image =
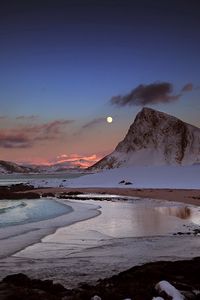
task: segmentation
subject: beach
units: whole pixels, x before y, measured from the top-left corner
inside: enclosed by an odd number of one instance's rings
[[[34,190],[41,193],[52,192],[58,196],[62,193],[79,191],[92,198],[94,197],[94,193],[99,192],[97,200],[71,200],[59,199],[72,207],[74,212],[62,216],[37,223],[25,224],[29,229],[27,233],[9,238],[14,229],[10,227],[5,230],[10,231],[7,240],[4,235],[1,251],[2,256],[0,265],[1,279],[7,275],[21,272],[33,278],[49,279],[62,284],[68,288],[77,288],[82,283],[94,284],[99,280],[119,273],[131,267],[151,261],[189,259],[199,255],[200,241],[194,230],[198,230],[199,224],[194,222],[199,220],[197,207],[193,207],[193,197],[198,197],[198,190],[192,191],[176,191],[176,198],[170,190],[163,191],[124,189],[79,189],[48,189]],[[134,198],[116,199],[110,196],[110,200],[102,201],[101,197],[109,198],[109,194],[122,194]],[[195,211],[192,219],[188,218],[188,208]],[[130,210],[135,207],[139,208],[138,215],[134,215],[135,209]],[[152,219],[156,222],[142,222]],[[163,201],[164,197],[171,201]],[[157,201],[152,199],[157,197]]]
[[[111,194],[122,195],[126,196],[146,198],[159,199],[170,201],[183,202],[181,203],[196,205],[200,205],[200,189],[172,189],[168,188],[164,189],[145,188],[141,189],[130,188],[122,187],[124,188],[112,187],[93,187],[89,188],[79,187],[71,187],[67,188],[51,188],[33,189],[39,193],[47,193],[51,192],[57,195],[59,195],[62,193],[76,192],[89,193],[97,193],[104,194],[102,193]]]

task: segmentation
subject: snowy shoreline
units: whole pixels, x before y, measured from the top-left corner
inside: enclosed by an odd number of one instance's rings
[[[22,272],[34,278],[47,279],[51,279],[68,287],[76,287],[82,282],[93,283],[100,278],[111,276],[135,265],[142,264],[150,261],[187,259],[198,255],[199,251],[199,238],[192,234],[189,236],[186,234],[173,236],[173,232],[180,230],[187,233],[188,228],[192,226],[186,221],[170,216],[167,232],[172,234],[161,234],[153,235],[150,231],[147,236],[134,236],[125,229],[117,226],[123,222],[116,222],[119,216],[124,220],[128,220],[126,212],[123,216],[123,209],[126,208],[130,212],[131,203],[126,202],[98,201],[82,202],[76,201],[69,202],[75,206],[73,208],[81,214],[86,210],[89,217],[93,213],[93,218],[83,218],[85,221],[81,222],[77,215],[76,223],[72,225],[66,224],[57,230],[52,234],[45,234],[41,241],[30,246],[25,246],[23,250],[19,251],[14,255],[5,257],[1,259],[0,269],[1,279],[7,275]],[[109,220],[114,208],[119,205],[120,210],[116,216],[116,220]],[[151,206],[155,201],[150,199],[146,200],[140,200],[138,204]],[[166,207],[184,207],[184,204],[164,203]],[[161,214],[160,221],[166,220],[165,216]],[[156,201],[159,205],[163,205],[163,201]],[[97,210],[101,204],[101,213]],[[156,228],[159,228],[158,223],[155,223]],[[98,214],[99,218],[94,218]],[[102,227],[101,231],[98,226]],[[74,218],[73,213],[70,214]]]
[[[0,252],[0,258],[8,257],[20,251],[33,244],[40,242],[42,238],[49,235],[54,233],[58,228],[71,225],[72,224],[98,216],[101,212],[98,210],[99,206],[95,205],[76,203],[71,201],[56,199],[56,201],[71,207],[72,211],[66,214],[63,214],[59,216],[36,222],[28,223],[5,227],[0,228],[0,239],[1,243]]]

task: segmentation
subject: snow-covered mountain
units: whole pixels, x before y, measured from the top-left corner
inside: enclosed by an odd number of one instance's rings
[[[161,112],[148,108],[143,108],[137,115],[133,123],[130,127],[123,141],[120,142],[112,153],[102,159],[91,167],[88,169],[92,170],[109,169],[119,167],[131,166],[170,165],[191,165],[196,163],[200,163],[200,129],[184,122],[177,118]]]
[[[19,173],[28,173],[36,171],[33,168],[19,165],[15,163],[7,161],[0,160],[0,174],[4,174]]]
[[[23,173],[40,173],[44,174],[49,173],[70,172],[85,172],[79,167],[72,167],[72,165],[70,163],[66,162],[55,164],[49,166],[43,165],[28,165],[30,164],[25,165],[15,164],[17,163],[6,161],[0,160],[0,174],[4,174]]]

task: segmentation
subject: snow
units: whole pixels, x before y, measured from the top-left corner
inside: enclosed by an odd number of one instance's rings
[[[183,295],[173,286],[168,282],[164,280],[156,284],[155,288],[159,293],[164,292],[169,296],[172,297],[172,300],[183,300],[185,299]]]
[[[95,164],[92,168],[92,170],[97,170],[113,168],[117,167],[136,166],[177,165],[191,165],[200,162],[200,129],[184,122],[174,117],[152,109],[144,108],[139,112],[125,137],[117,146],[113,152]]]
[[[11,255],[32,244],[36,243],[46,236],[53,233],[57,228],[70,225],[74,223],[92,218],[99,215],[100,213],[98,210],[100,207],[94,204],[78,203],[60,199],[59,202],[67,205],[72,208],[72,212],[68,214],[61,215],[57,217],[30,223],[21,224],[4,227],[0,227],[0,240],[5,241],[1,243],[0,252],[0,258]]]
[[[69,179],[63,182],[62,180],[57,179],[53,179],[45,181],[39,180],[30,181],[29,183],[34,185],[36,187],[99,187],[103,187],[146,188],[163,188],[186,189],[200,189],[200,165],[194,165],[192,166],[162,166],[136,167],[118,168],[109,170],[105,170],[101,172],[93,174],[87,175],[82,176],[77,178]],[[122,180],[133,183],[131,185],[118,184]]]
[[[101,298],[97,295],[96,295],[92,297],[91,300],[101,300]]]

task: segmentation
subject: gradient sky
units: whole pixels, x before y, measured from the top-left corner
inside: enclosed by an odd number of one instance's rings
[[[110,100],[121,95],[122,103],[124,98],[141,85],[143,89],[153,84],[168,83],[167,98],[162,95],[154,103],[147,100],[145,105],[171,114],[200,127],[200,2],[196,0],[111,0],[57,0],[53,1],[35,0],[7,0],[0,2],[0,99],[1,106],[0,115],[0,159],[20,162],[51,163],[67,160],[74,161],[82,159],[82,163],[86,165],[109,153],[123,137],[138,111],[142,108],[141,99],[132,99],[128,105],[116,105]],[[110,114],[113,118],[113,124],[108,124],[105,119]]]

